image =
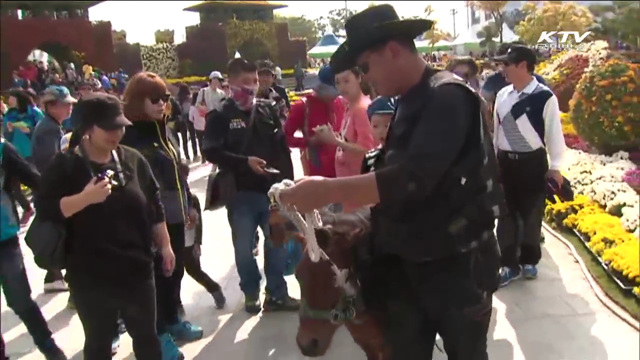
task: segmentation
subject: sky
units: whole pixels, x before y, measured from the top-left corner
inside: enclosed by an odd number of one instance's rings
[[[199,14],[181,10],[187,7],[199,3],[199,1],[106,1],[89,9],[90,21],[110,21],[114,30],[125,30],[127,34],[127,42],[132,43],[138,42],[144,45],[150,45],[155,43],[154,32],[160,29],[173,29],[175,41],[179,43],[185,40],[185,27],[199,23]],[[393,5],[400,16],[422,16],[425,7],[430,4],[435,12],[429,17],[438,21],[438,27],[453,34],[453,18],[449,11],[454,8],[458,10],[456,21],[456,30],[458,34],[466,28],[465,1],[373,1],[377,4],[389,3]],[[288,5],[287,8],[276,10],[275,13],[284,16],[303,16],[312,19],[328,14],[330,10],[345,7],[345,1],[276,1]],[[372,1],[346,1],[349,9],[359,11],[365,9]]]

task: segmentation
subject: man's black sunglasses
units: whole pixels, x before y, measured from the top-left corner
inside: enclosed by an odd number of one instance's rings
[[[369,62],[367,61],[360,64],[358,64],[358,68],[359,68],[362,75],[366,75],[370,71]]]
[[[160,101],[161,101],[162,99],[163,103],[167,103],[169,101],[170,95],[171,94],[165,94],[165,95],[158,97],[150,97],[149,99],[151,103],[155,105],[156,104]]]

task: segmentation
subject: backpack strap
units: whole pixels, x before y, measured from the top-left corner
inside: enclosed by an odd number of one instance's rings
[[[304,117],[302,131],[303,135],[305,139],[308,138],[309,133],[308,129],[309,125],[309,107],[306,96],[300,99],[303,104],[304,108]]]

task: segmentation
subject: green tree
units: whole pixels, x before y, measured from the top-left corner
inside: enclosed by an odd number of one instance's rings
[[[330,10],[327,16],[322,16],[317,19],[316,22],[317,27],[321,34],[324,34],[327,30],[331,30],[332,33],[336,34],[340,33],[344,31],[344,27],[347,19],[356,14],[357,12],[353,10],[342,8],[337,9]]]
[[[174,43],[174,30],[166,29],[164,30],[156,30],[154,34],[155,36],[155,40],[156,44],[163,43],[175,44]]]
[[[506,22],[506,18],[505,13],[503,9],[507,5],[508,1],[467,1],[467,5],[470,6],[476,10],[490,13],[494,23],[498,32],[499,42],[503,44],[503,26]]]
[[[319,31],[316,22],[303,16],[281,16],[276,14],[274,20],[277,22],[283,22],[288,24],[290,37],[293,38],[307,39],[307,49],[309,49],[315,45],[319,39]]]
[[[588,30],[594,22],[593,16],[589,10],[585,7],[572,2],[565,2],[545,1],[541,7],[537,7],[535,3],[527,3],[522,9],[526,16],[524,20],[516,26],[515,31],[522,41],[531,44],[536,43],[543,31],[576,31],[582,33]],[[574,39],[568,39],[569,41]]]
[[[526,14],[521,10],[523,9],[513,9],[503,14],[505,22],[506,25],[512,30],[514,30],[516,26],[520,23],[526,18]]]
[[[499,36],[498,28],[495,22],[491,22],[486,25],[477,33],[477,37],[481,40],[479,44],[482,48],[485,48],[491,52],[494,52],[496,49],[496,43],[494,39]]]
[[[640,46],[640,3],[633,1],[629,2],[625,1],[615,1],[610,5],[590,5],[589,9],[595,18],[596,22],[592,28],[594,32],[602,37],[621,40],[635,46]]]

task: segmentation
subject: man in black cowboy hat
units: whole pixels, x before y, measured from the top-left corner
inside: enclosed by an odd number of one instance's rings
[[[447,72],[440,73],[428,66],[416,49],[413,39],[431,28],[433,22],[422,19],[400,20],[391,5],[381,5],[369,8],[349,19],[346,24],[347,39],[332,56],[331,66],[335,73],[357,66],[381,96],[400,96],[385,146],[387,153],[384,167],[368,174],[332,179],[317,177],[306,178],[280,193],[282,203],[296,206],[301,213],[333,203],[376,204],[372,209],[371,259],[359,272],[363,295],[367,306],[384,317],[383,328],[395,360],[432,359],[436,334],[441,334],[449,359],[487,359],[486,340],[492,309],[492,294],[498,286],[499,252],[493,230],[496,217],[504,207],[503,197],[497,185],[496,161],[490,139],[481,115],[479,96],[460,79]]]

